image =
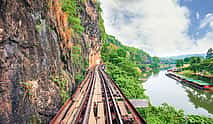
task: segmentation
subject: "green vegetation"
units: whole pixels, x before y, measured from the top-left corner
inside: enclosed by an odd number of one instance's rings
[[[83,81],[84,77],[85,79],[84,75],[84,71],[83,74],[78,72],[77,74],[76,72],[75,79],[76,83],[78,84]]]
[[[159,66],[160,60],[158,57],[152,57],[152,63],[150,67],[154,69],[159,69],[160,65]]]
[[[80,35],[84,32],[84,28],[81,23],[80,13],[81,13],[83,8],[81,4],[85,3],[87,1],[83,0],[60,0],[62,11],[66,13],[62,16],[62,20],[67,18],[68,16],[68,22],[69,26],[72,30],[72,32],[67,31],[67,32],[64,33],[70,33]],[[71,59],[69,63],[71,62],[73,65],[72,69],[76,71],[76,73],[74,75],[73,73],[76,83],[80,83],[83,80],[85,71],[88,66],[88,61],[86,57],[85,59],[81,56],[83,56],[82,49],[83,48],[81,44],[78,40],[75,40],[75,43],[69,48],[71,48],[70,52],[66,52],[66,55],[61,59],[65,59],[68,57],[66,56],[71,56]],[[62,89],[62,96],[64,96],[66,97],[65,93]],[[84,66],[79,66],[82,65]],[[68,38],[70,38],[69,36]]]
[[[148,97],[144,94],[144,90],[141,84],[140,78],[146,78],[153,70],[153,72],[160,67],[159,65],[160,61],[158,57],[152,57],[148,54],[142,50],[135,48],[122,45],[121,43],[112,36],[106,34],[104,29],[103,20],[101,17],[101,9],[99,4],[99,23],[101,34],[102,46],[101,55],[103,60],[106,65],[106,71],[113,79],[118,85],[126,96],[131,99],[134,98],[146,98]],[[184,115],[184,111],[180,110],[176,110],[174,107],[164,104],[158,107],[152,106],[145,108],[141,108],[137,109],[143,118],[144,117],[148,124],[213,124],[213,120],[206,117],[195,115]],[[212,61],[211,59],[199,64],[209,65]],[[176,59],[169,60],[165,59],[165,62],[168,62],[169,65],[171,61],[173,65]],[[179,66],[182,67],[184,62],[182,59]],[[206,70],[211,71],[206,68]]]
[[[68,80],[64,78],[60,77],[53,77],[52,80],[55,84],[56,82],[56,86],[57,84],[60,88],[60,95],[62,99],[62,103],[64,103],[70,96],[70,94],[67,90],[67,88]]]
[[[188,64],[190,66],[185,67],[184,66],[182,70],[187,72],[188,71],[193,71],[193,73],[198,73],[204,75],[213,75],[213,58],[211,58],[211,57],[213,53],[212,54],[212,49],[210,48],[207,53],[207,56],[205,60],[203,57],[194,56],[190,57],[183,58],[185,59],[180,59],[176,61],[176,67],[182,67],[184,64]]]
[[[80,13],[81,7],[79,5],[79,1],[73,0],[61,0],[62,6],[62,10],[68,14],[68,20],[69,24],[74,31],[75,32],[79,34],[82,34],[84,30],[84,28],[81,24]]]
[[[107,35],[107,39],[102,48],[102,58],[107,66],[107,72],[119,86],[127,97],[131,99],[132,98],[147,98],[145,94],[144,95],[144,90],[139,80],[144,74],[148,74],[147,72],[153,71],[154,69],[159,67],[159,59],[156,57],[151,57],[143,51],[132,47],[128,47],[123,45],[112,36]],[[150,107],[137,109],[141,115],[149,124],[213,124],[213,119],[202,116],[196,115],[184,115],[184,110],[177,110],[173,107],[166,104],[162,104],[162,105],[157,107],[150,105]],[[188,62],[194,63],[195,62],[200,62],[200,64],[210,63],[213,61],[209,59],[207,60],[200,60],[194,58]],[[181,59],[180,66],[182,67],[185,62]],[[150,68],[151,70],[147,69]]]
[[[206,117],[195,115],[189,115],[185,116],[183,111],[181,110],[177,110],[173,107],[166,104],[162,104],[161,106],[156,107],[152,106],[145,108],[141,108],[137,109],[140,114],[144,117],[148,124],[213,124],[213,119],[208,118]]]
[[[107,39],[102,48],[102,58],[105,63],[107,66],[107,71],[109,75],[113,78],[128,98],[143,98],[147,97],[144,94],[144,90],[139,79],[143,77],[143,74],[145,74],[148,72],[145,72],[148,67],[151,71],[151,67],[155,68],[159,67],[157,62],[160,60],[156,57],[151,57],[145,52],[139,49],[131,47],[128,47],[123,45],[112,36],[107,35]]]
[[[99,23],[99,27],[101,35],[101,41],[104,42],[106,41],[107,34],[106,34],[104,25],[104,21],[101,15],[102,11],[101,6],[100,8],[100,3],[101,2],[97,1],[98,13]]]
[[[74,77],[77,84],[81,82],[84,78],[85,73],[88,66],[88,60],[84,60],[82,56],[81,47],[81,46],[77,44],[73,46],[72,47],[72,55],[71,53],[72,58],[72,62],[75,67],[79,68],[78,66],[80,62],[81,64],[82,62],[82,69],[81,67],[80,69],[75,75],[75,77]]]
[[[73,64],[76,64],[77,65],[80,60],[81,63],[82,59],[81,54],[81,49],[80,45],[74,45],[76,46],[72,46],[72,58]]]
[[[212,82],[212,78],[208,77],[208,75],[213,75],[213,58],[206,59],[199,57],[188,57],[190,58],[185,58],[181,60],[177,60],[176,67],[179,67],[178,72],[179,70],[179,74],[181,74],[187,77],[198,80],[202,80],[206,82]],[[187,64],[189,66],[184,67],[183,68],[183,64]]]
[[[178,59],[177,61],[176,59],[176,67],[183,67],[184,61],[182,59]]]
[[[209,49],[208,49],[206,57],[208,59],[213,58],[213,49],[211,48]]]
[[[37,32],[41,32],[42,28],[42,25],[41,24],[37,24],[36,26],[35,24],[35,28]]]
[[[212,75],[213,73],[213,57],[212,59],[208,59],[200,60],[196,62],[191,62],[189,67],[185,69],[189,70],[193,70],[196,74],[197,72],[200,73],[205,74],[209,75],[207,74]]]
[[[213,124],[213,119],[212,118],[208,118],[203,116],[195,115],[190,115],[186,116],[186,122],[189,124]]]

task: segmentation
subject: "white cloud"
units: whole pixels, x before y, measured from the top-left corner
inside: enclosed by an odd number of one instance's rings
[[[201,22],[200,28],[203,28],[209,25],[210,25],[212,29],[213,27],[213,14],[212,13],[208,13],[205,17]]]
[[[109,0],[101,0],[103,11],[103,15],[105,22],[105,26],[107,33],[114,35],[119,40],[123,42],[124,44],[132,46],[143,49],[147,51],[153,55],[163,56],[193,53],[200,52],[204,52],[208,49],[209,45],[205,45],[205,43],[213,43],[209,39],[213,35],[210,33],[204,38],[197,41],[190,39],[188,35],[187,36],[188,27],[190,23],[189,17],[190,13],[188,9],[184,7],[181,7],[177,4],[178,0],[162,0],[158,1],[154,0]]]
[[[200,16],[199,12],[196,12],[196,19],[199,19],[200,17]]]

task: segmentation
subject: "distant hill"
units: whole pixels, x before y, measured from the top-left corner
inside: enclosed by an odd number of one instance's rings
[[[161,57],[160,59],[162,64],[163,63],[175,63],[177,59],[183,59],[187,57],[191,57],[196,56],[197,57],[201,57],[205,58],[206,54],[204,53],[200,53],[202,54],[191,54],[181,55],[175,56],[165,57]]]
[[[187,57],[191,57],[196,56],[201,57],[205,57],[207,55],[204,53],[200,54],[190,54],[182,55],[174,56],[166,57],[162,57],[162,59],[165,58],[178,59],[183,59]]]

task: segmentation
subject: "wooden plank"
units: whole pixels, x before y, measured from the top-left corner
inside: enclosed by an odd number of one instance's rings
[[[96,120],[93,109],[94,105],[94,101],[91,106],[89,117],[89,122],[87,123],[92,124],[96,124]]]
[[[95,117],[90,117],[89,120],[88,124],[96,124],[96,120]]]
[[[118,105],[122,116],[128,116],[128,114],[127,110],[123,101],[118,101]]]
[[[97,102],[102,102],[102,95],[96,95],[97,99]]]
[[[97,116],[99,117],[97,121],[97,124],[105,124],[105,117],[104,108],[104,104],[102,103],[98,103],[98,109]]]

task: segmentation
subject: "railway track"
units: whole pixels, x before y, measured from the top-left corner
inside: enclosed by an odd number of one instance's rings
[[[98,65],[90,69],[85,79],[78,87],[76,91],[72,96],[61,108],[56,115],[51,121],[50,124],[127,124],[125,123],[132,124],[144,124],[146,123],[142,117],[138,113],[133,106],[129,101],[124,95],[119,88],[113,81],[111,78],[109,78],[102,68],[102,65]]]

